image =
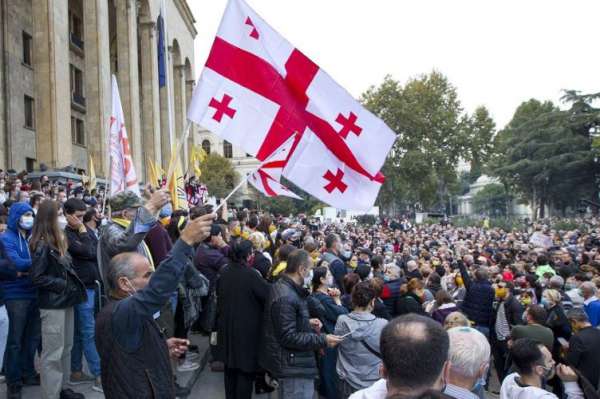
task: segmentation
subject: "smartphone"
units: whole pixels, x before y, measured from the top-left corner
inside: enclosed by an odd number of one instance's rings
[[[343,339],[351,335],[352,333],[353,335],[353,331],[351,331],[339,337]]]

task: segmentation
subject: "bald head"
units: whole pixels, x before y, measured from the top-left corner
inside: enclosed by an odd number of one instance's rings
[[[153,271],[150,263],[147,258],[136,252],[127,252],[116,255],[112,258],[109,264],[106,278],[108,286],[112,296],[119,298],[132,294],[143,288],[147,285]]]

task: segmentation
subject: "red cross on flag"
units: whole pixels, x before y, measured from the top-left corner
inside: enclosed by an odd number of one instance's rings
[[[371,182],[380,170],[396,136],[383,122],[361,106],[353,97],[305,55],[295,48],[248,6],[244,0],[230,0],[227,7],[204,69],[196,87],[188,111],[188,118],[255,156],[261,161],[265,160],[289,139],[295,132],[304,133],[310,130],[323,147],[329,149],[336,161],[343,165],[342,171],[353,171]],[[318,175],[325,175],[327,170],[319,170]]]
[[[372,208],[385,177],[379,173],[373,178],[367,177],[344,164],[335,155],[314,132],[307,130],[302,136],[287,162],[283,172],[284,176],[310,194],[336,208],[363,211],[367,211]]]

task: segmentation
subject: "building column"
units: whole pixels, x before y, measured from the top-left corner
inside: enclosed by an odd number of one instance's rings
[[[178,139],[181,138],[186,125],[186,110],[187,108],[186,103],[185,72],[185,65],[174,65],[173,69],[174,105],[174,119],[175,134]],[[184,171],[189,163],[189,138],[183,144],[182,150],[184,152],[181,154]],[[189,137],[192,137],[191,131]]]
[[[38,162],[47,164],[51,168],[59,168],[64,167],[72,163],[72,145],[70,117],[71,113],[70,105],[71,101],[69,59],[68,2],[64,0],[32,0],[33,24],[33,40],[35,47],[33,54],[35,69],[36,99],[36,124],[37,158]]]
[[[161,149],[161,143],[160,139],[161,135],[160,114],[157,49],[156,24],[154,21],[148,21],[139,23],[140,41],[142,50],[141,68],[142,78],[140,79],[142,96],[142,139],[143,147],[148,158],[152,159],[159,164],[162,164]],[[146,176],[149,176],[149,165],[146,165]]]
[[[144,155],[154,161],[146,151],[142,151],[143,145],[141,133],[139,79],[137,9],[135,0],[115,0],[116,10],[116,18],[118,70],[117,77],[123,110],[135,168],[138,177],[146,182],[145,171],[142,166],[147,164],[147,159],[143,159]]]
[[[192,79],[185,80],[185,86],[186,110],[184,116],[185,123],[187,123],[187,106],[191,101],[191,99],[196,82]],[[189,137],[188,146],[200,146],[202,141],[199,136],[199,131],[197,125],[193,123],[192,126]]]
[[[107,143],[108,137],[109,121],[111,110],[111,89],[110,66],[109,31],[108,23],[109,17],[108,2],[104,0],[83,0],[84,22],[85,54],[85,79],[87,99],[86,116],[86,124],[88,156],[92,157],[96,173],[106,178],[108,174],[108,147]]]

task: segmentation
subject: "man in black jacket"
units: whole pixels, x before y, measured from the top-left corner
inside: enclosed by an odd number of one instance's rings
[[[318,319],[309,319],[307,300],[309,293],[302,285],[312,265],[309,253],[303,250],[296,250],[289,255],[285,272],[278,281],[271,287],[264,314],[264,327],[259,358],[259,364],[279,380],[279,397],[289,399],[312,399],[314,394],[314,380],[318,374],[316,361],[314,352],[327,346],[334,347],[341,342],[342,338],[334,335],[327,335],[319,333],[322,326]]]
[[[85,286],[88,300],[75,306],[75,333],[71,355],[71,375],[70,380],[72,384],[94,381],[93,390],[101,392],[100,371],[100,359],[95,344],[95,323],[94,312],[96,292],[96,288],[100,280],[97,258],[97,251],[98,239],[95,233],[85,226],[83,219],[87,209],[86,205],[81,199],[71,198],[64,203],[64,211],[67,221],[65,232],[68,243],[68,251],[72,259],[73,266],[78,276]],[[82,373],[82,352],[85,356],[92,377]]]
[[[585,311],[580,308],[575,308],[566,313],[574,333],[569,342],[566,358],[568,365],[578,370],[593,385],[596,390],[599,388],[600,372],[600,330],[592,327]]]
[[[187,350],[188,340],[173,338],[167,340],[155,321],[161,308],[167,303],[180,281],[186,266],[192,262],[193,246],[205,239],[208,235],[215,214],[208,214],[200,217],[188,223],[166,260],[162,262],[153,275],[149,259],[138,253],[130,252],[119,254],[112,259],[107,270],[107,284],[113,301],[103,308],[97,318],[96,333],[97,346],[102,365],[102,381],[105,397],[109,399],[148,398],[175,399],[174,380],[169,355],[176,359]]]
[[[514,286],[511,282],[505,284],[496,291],[499,303],[497,307],[493,333],[491,339],[495,367],[497,372],[499,381],[503,381],[509,366],[507,363],[508,353],[508,342],[510,338],[510,334],[513,326],[523,324],[522,316],[525,309],[513,294]]]
[[[493,314],[493,304],[495,296],[494,290],[489,280],[487,271],[482,268],[476,269],[474,273],[475,279],[473,280],[469,274],[464,263],[460,260],[458,263],[466,290],[465,298],[461,306],[461,308],[470,320],[475,323],[475,328],[484,334],[488,339],[490,335],[490,327],[492,326]]]

